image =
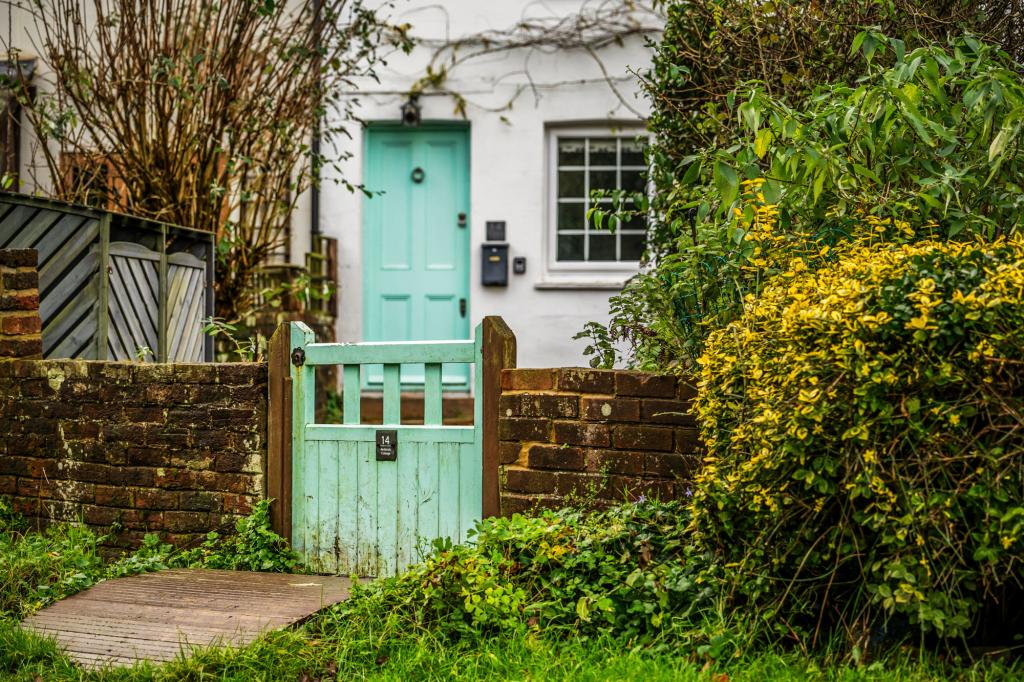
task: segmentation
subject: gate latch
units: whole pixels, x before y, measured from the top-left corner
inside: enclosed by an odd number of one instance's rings
[[[305,354],[304,349],[296,347],[293,351],[291,355],[291,361],[294,366],[299,367],[303,366],[305,362]]]

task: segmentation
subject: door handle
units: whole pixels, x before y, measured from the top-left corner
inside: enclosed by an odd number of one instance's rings
[[[465,298],[459,298],[459,311],[460,317],[465,318],[467,310],[467,302]]]
[[[467,216],[465,212],[459,212],[457,218],[458,218],[457,223],[460,228],[465,228],[467,225]]]

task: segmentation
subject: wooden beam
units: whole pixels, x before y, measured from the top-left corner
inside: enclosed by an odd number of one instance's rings
[[[107,360],[109,356],[108,348],[109,348],[108,338],[110,311],[109,306],[109,279],[110,257],[109,251],[110,239],[111,213],[104,213],[99,220],[99,247],[100,253],[97,277],[98,295],[95,360]]]
[[[500,458],[499,453],[498,424],[499,412],[498,405],[501,392],[501,374],[503,369],[516,367],[517,353],[515,335],[500,316],[486,316],[481,323],[482,345],[482,378],[480,395],[475,396],[475,400],[481,401],[482,407],[479,413],[482,421],[482,457],[483,471],[482,512],[484,518],[500,514],[499,477]]]
[[[267,439],[266,496],[275,500],[271,505],[271,521],[274,531],[291,542],[291,502],[292,480],[291,455],[292,437],[292,381],[290,375],[290,324],[286,322],[279,325],[270,341],[268,351],[268,400]]]

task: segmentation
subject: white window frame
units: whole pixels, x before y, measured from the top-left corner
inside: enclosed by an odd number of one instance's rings
[[[546,198],[545,227],[545,280],[537,284],[538,288],[583,287],[590,285],[618,287],[639,270],[639,261],[557,261],[558,155],[558,139],[568,137],[612,137],[632,139],[641,138],[651,138],[641,122],[627,124],[602,126],[563,124],[552,125],[547,128],[546,143],[547,169],[545,187]],[[585,183],[589,182],[588,173],[584,170]],[[585,191],[589,192],[589,184],[585,184]]]

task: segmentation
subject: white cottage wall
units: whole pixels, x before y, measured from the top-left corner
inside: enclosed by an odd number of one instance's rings
[[[520,366],[568,366],[584,364],[583,342],[571,339],[588,321],[608,319],[608,299],[630,274],[624,271],[552,273],[547,266],[549,156],[547,132],[550,126],[576,125],[641,131],[648,108],[629,69],[644,69],[650,61],[650,51],[639,36],[602,49],[599,56],[607,73],[616,77],[613,90],[595,59],[583,51],[511,51],[469,61],[453,72],[443,87],[464,96],[471,139],[471,245],[470,318],[474,327],[484,315],[502,315],[517,334]],[[570,0],[481,2],[471,0],[419,1],[398,4],[393,20],[412,24],[412,34],[429,44],[410,55],[393,55],[379,72],[380,82],[360,85],[358,114],[366,121],[396,121],[410,86],[423,75],[432,45],[485,30],[505,30],[525,17],[566,16],[595,3]],[[362,248],[363,198],[326,179],[321,196],[321,231],[339,240],[340,268],[340,299],[339,340],[362,340],[363,300]],[[527,257],[526,274],[510,274],[508,287],[485,287],[480,284],[480,246],[485,240],[485,222],[491,220],[506,220],[509,258]],[[461,120],[453,96],[427,92],[421,99],[423,121]],[[354,154],[342,167],[349,181],[360,182],[364,160],[362,130],[354,130],[347,150]],[[297,216],[295,254],[305,249],[308,238],[301,226],[309,223]],[[511,109],[495,112],[515,96]]]

